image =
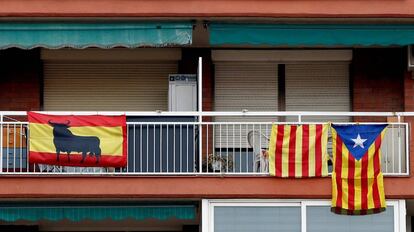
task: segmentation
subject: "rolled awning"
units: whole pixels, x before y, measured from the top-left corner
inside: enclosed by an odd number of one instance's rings
[[[0,206],[0,221],[12,222],[21,220],[30,221],[36,221],[45,220],[54,221],[67,220],[77,222],[84,220],[92,220],[97,221],[109,219],[112,220],[124,220],[128,219],[139,220],[151,219],[164,220],[172,219],[185,220],[194,220],[196,217],[196,207],[193,205],[165,205],[161,206],[157,205],[136,206],[132,205],[123,205],[119,206],[109,205],[92,205],[88,206],[82,205],[77,206],[63,205],[51,205],[43,206],[39,205],[29,206],[15,205],[17,206]]]
[[[99,23],[22,23],[0,22],[0,49],[4,49],[14,47],[25,49],[29,49],[39,47],[54,49],[66,47],[73,48],[78,48],[97,47],[102,48],[125,47],[129,48],[142,47],[159,47],[179,45],[189,45],[192,41],[192,23],[188,22],[161,22],[137,22],[133,23],[129,22]]]
[[[255,24],[241,23],[237,24],[231,23],[210,23],[210,45],[246,45],[279,46],[374,46],[407,45],[414,44],[414,25],[399,25],[377,24],[373,25],[347,24]]]

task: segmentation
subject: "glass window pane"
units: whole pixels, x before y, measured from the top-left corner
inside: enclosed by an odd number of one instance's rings
[[[394,210],[392,206],[387,207],[386,211],[378,214],[359,216],[355,216],[339,215],[335,214],[330,211],[330,207],[322,206],[309,206],[306,208],[307,212],[307,232],[333,232],[331,231],[340,232],[373,232],[371,231],[380,232],[394,232]]]
[[[217,207],[214,208],[214,231],[217,232],[300,232],[301,226],[300,222],[301,220],[301,212],[300,207],[226,207]]]

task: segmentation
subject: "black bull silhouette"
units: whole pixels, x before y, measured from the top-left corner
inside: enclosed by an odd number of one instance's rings
[[[97,136],[79,136],[75,135],[68,129],[70,122],[68,119],[65,123],[60,123],[52,122],[50,119],[48,122],[53,128],[53,137],[54,135],[53,141],[56,149],[57,161],[59,161],[60,152],[66,152],[68,157],[68,162],[70,162],[70,152],[77,152],[82,153],[82,158],[81,163],[83,163],[88,153],[91,156],[96,156],[96,163],[99,163],[100,157],[101,157],[100,140]]]

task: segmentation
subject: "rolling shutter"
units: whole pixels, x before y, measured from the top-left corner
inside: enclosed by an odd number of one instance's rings
[[[223,61],[215,63],[215,111],[236,111],[240,112],[244,109],[251,111],[277,111],[278,107],[278,92],[277,63],[273,62],[230,62]],[[216,133],[215,142],[216,147],[248,147],[247,140],[247,132],[254,130],[260,130],[268,137],[271,128],[262,128],[250,126],[249,127],[237,125],[223,125],[220,127],[215,128]],[[258,118],[250,117],[216,117],[215,121],[220,122],[246,122],[275,121],[275,118],[268,117],[266,118],[262,117]],[[267,142],[263,140],[262,144],[267,147]]]
[[[131,51],[125,52],[114,49],[111,56],[111,50],[105,51],[97,50],[64,51],[60,52],[49,51],[43,55],[47,58],[44,61],[44,109],[48,111],[141,111],[168,110],[168,75],[177,73],[178,67],[177,60],[157,60],[151,54],[147,56],[143,54],[139,60],[136,60],[137,53]],[[65,58],[65,52],[73,58]],[[81,57],[77,61],[76,56]],[[145,57],[150,57],[148,61]],[[75,51],[76,55],[71,53]]]
[[[351,107],[351,102],[349,80],[349,62],[316,62],[314,63],[292,63],[286,64],[286,111],[350,111]],[[349,121],[350,117],[321,117],[304,117],[302,121]],[[289,118],[289,120],[298,120],[295,118]]]

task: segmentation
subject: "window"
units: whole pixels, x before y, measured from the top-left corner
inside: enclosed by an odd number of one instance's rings
[[[250,231],[261,232],[323,232],[333,231],[338,232],[366,232],[370,231],[383,232],[401,232],[405,231],[405,200],[387,200],[387,209],[384,213],[362,216],[355,216],[337,215],[330,212],[330,200],[257,200],[203,200],[203,213],[202,218],[203,232],[246,232]]]
[[[216,206],[214,214],[214,232],[249,232],[253,231],[262,232],[295,232],[300,230],[300,206],[233,206],[229,207],[225,206]]]
[[[386,232],[393,231],[393,224],[394,206],[388,206],[386,211],[382,213],[373,215],[359,216],[346,216],[338,215],[334,214],[329,211],[329,206],[310,206],[306,208],[307,228],[307,232],[331,232],[334,227],[336,232],[368,232],[372,231],[379,232]]]

